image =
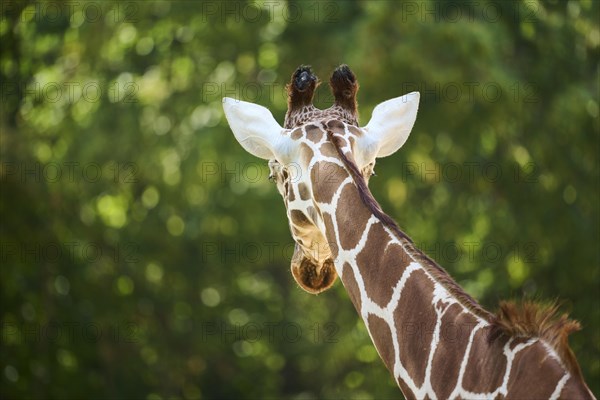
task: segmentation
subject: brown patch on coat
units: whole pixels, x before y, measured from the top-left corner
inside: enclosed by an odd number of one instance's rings
[[[339,249],[337,245],[335,240],[334,225],[333,219],[331,215],[327,213],[322,213],[323,221],[326,228],[326,235],[331,252],[333,260],[335,262],[339,253]]]
[[[354,272],[351,267],[348,263],[344,263],[342,273],[342,282],[347,291],[350,298],[360,316],[361,312],[362,302],[359,288],[355,278]]]
[[[553,392],[557,382],[561,379],[564,374],[564,370],[560,364],[553,358],[548,355],[547,351],[541,343],[537,342],[517,353],[513,361],[507,388],[507,398],[514,399],[534,399],[549,398]]]
[[[574,375],[581,378],[581,370],[573,353],[568,344],[568,335],[579,330],[580,326],[579,322],[569,319],[566,313],[559,315],[559,304],[555,302],[544,304],[531,301],[524,301],[520,303],[504,301],[500,303],[498,312],[492,322],[491,338],[497,337],[501,335],[535,338],[539,338],[543,340],[554,349],[569,371]]]
[[[304,143],[301,143],[300,149],[301,148],[302,159],[305,166],[309,166],[310,162],[314,156],[314,152],[313,151],[309,146]]]
[[[503,348],[509,338],[505,338],[491,342],[488,340],[491,327],[488,326],[479,330],[475,335],[470,351],[467,362],[467,367],[463,379],[463,388],[469,391],[476,393],[492,392],[501,385],[504,377],[504,373],[507,366],[506,359],[503,355]],[[484,356],[491,354],[500,355],[496,357]]]
[[[362,203],[356,187],[352,184],[347,184],[342,190],[336,213],[336,218],[338,226],[343,227],[353,227],[350,229],[342,229],[339,234],[340,244],[342,248],[347,250],[355,248],[364,232],[368,221],[371,215],[370,210]]]
[[[380,222],[373,224],[368,234],[367,241],[370,244],[362,250],[357,256],[356,260],[362,277],[370,297],[375,303],[382,307],[386,306],[391,298],[394,288],[400,279],[406,267],[410,264],[411,260],[401,248],[395,244],[390,244],[390,235],[385,230]]]
[[[326,126],[331,130],[336,131],[340,132],[339,131],[343,132],[345,127],[344,123],[336,119],[328,121],[327,120]]]
[[[309,200],[310,198],[310,192],[306,183],[302,182],[301,181],[298,185],[298,189],[299,195],[301,200]]]
[[[302,129],[300,128],[296,128],[290,133],[290,137],[294,140],[298,140],[299,139],[303,136]]]
[[[315,125],[310,124],[305,127],[306,135],[307,139],[310,140],[315,143],[319,143],[322,139],[324,135],[323,130],[319,127]]]
[[[454,366],[459,366],[464,356],[472,330],[477,324],[477,320],[472,314],[463,312],[464,309],[458,304],[452,304],[446,311],[441,319],[441,325],[438,345],[432,358],[431,384],[434,391],[439,399],[448,399],[458,379],[459,371],[459,367],[448,368],[449,365]]]
[[[311,180],[314,191],[314,196],[317,202],[324,203],[330,203],[335,193],[338,189],[341,183],[348,175],[346,171],[340,166],[330,162],[320,161],[315,164],[311,170]]]
[[[392,345],[392,338],[390,328],[388,324],[384,320],[377,316],[370,313],[367,318],[368,329],[372,337],[377,338],[373,341],[378,352],[381,358],[389,370],[393,371],[395,360],[394,348]]]
[[[416,400],[412,392],[406,383],[401,379],[397,379],[396,381],[401,390],[401,391],[406,399],[407,400]]]
[[[291,223],[295,226],[299,227],[299,228],[312,225],[312,224],[305,214],[301,211],[300,210],[292,209],[290,212],[290,217]]]
[[[331,143],[327,142],[326,142],[321,145],[319,151],[320,149],[321,154],[326,157],[338,158],[338,154],[335,148]]]
[[[394,313],[395,326],[399,336],[404,339],[399,343],[400,361],[418,387],[423,384],[431,343],[436,322],[436,315],[432,305],[434,287],[433,283],[423,270],[419,269],[414,271],[406,281]]]

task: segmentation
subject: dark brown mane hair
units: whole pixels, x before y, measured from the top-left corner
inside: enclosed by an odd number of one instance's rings
[[[466,293],[442,267],[416,247],[412,239],[401,230],[393,219],[385,213],[368,188],[366,181],[352,156],[343,152],[342,138],[334,133],[330,128],[326,128],[328,139],[332,143],[358,189],[362,201],[372,213],[386,227],[396,234],[407,252],[417,261],[465,307],[479,317],[487,321],[491,326],[488,338],[494,340],[503,335],[510,337],[528,337],[542,339],[555,350],[565,366],[572,374],[581,377],[581,371],[574,355],[568,344],[568,335],[580,329],[580,324],[576,321],[569,319],[566,313],[558,316],[559,303],[555,302],[547,304],[530,301],[524,301],[520,303],[505,301],[500,302],[499,309],[495,315],[481,307],[470,295]]]
[[[544,303],[529,300],[517,301],[501,301],[493,322],[490,337],[495,337],[501,335],[506,335],[510,337],[537,337],[542,339],[555,350],[567,369],[574,375],[582,377],[581,370],[571,349],[568,344],[568,335],[581,329],[579,322],[568,318],[568,314],[559,312],[560,303],[556,301]]]

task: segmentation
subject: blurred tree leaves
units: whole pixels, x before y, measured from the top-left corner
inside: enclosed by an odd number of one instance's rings
[[[267,178],[266,164],[245,153],[234,139],[221,113],[221,97],[234,96],[268,106],[281,122],[286,108],[284,85],[298,64],[311,64],[324,82],[336,64],[349,63],[362,83],[359,98],[363,124],[377,102],[417,89],[422,95],[419,117],[409,141],[396,156],[379,161],[371,187],[377,199],[416,241],[489,309],[500,299],[524,295],[562,299],[585,328],[570,339],[592,391],[600,392],[600,345],[598,193],[598,56],[600,44],[597,1],[321,2],[77,2],[2,2],[0,73],[2,77],[0,235],[2,266],[2,397],[76,398],[85,396],[139,398],[397,398],[400,394],[383,366],[341,285],[317,297],[303,293],[287,272],[292,245],[282,202]],[[327,108],[332,98],[324,87],[317,93],[316,104]]]

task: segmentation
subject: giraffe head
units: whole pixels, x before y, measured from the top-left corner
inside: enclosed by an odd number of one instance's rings
[[[354,75],[346,65],[342,65],[333,72],[329,83],[335,99],[334,105],[324,111],[313,106],[313,97],[319,81],[309,67],[301,66],[294,72],[288,85],[288,109],[283,127],[278,124],[269,110],[259,105],[228,98],[223,99],[225,114],[236,139],[250,153],[269,162],[270,179],[274,180],[286,206],[291,232],[296,244],[291,263],[291,271],[298,284],[309,293],[319,293],[332,286],[337,277],[334,261],[337,254],[335,244],[327,242],[322,211],[323,207],[337,207],[331,188],[336,188],[338,183],[349,177],[350,173],[341,159],[341,153],[353,162],[366,182],[372,174],[376,159],[393,154],[404,144],[415,122],[420,94],[415,92],[383,102],[374,109],[371,120],[363,127],[359,127],[356,98],[359,85]]]

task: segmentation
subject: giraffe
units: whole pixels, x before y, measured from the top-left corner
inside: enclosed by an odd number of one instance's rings
[[[267,109],[258,105],[230,98],[223,98],[225,115],[238,142],[251,154],[268,161],[270,176],[283,198],[295,247],[291,262],[291,272],[298,285],[307,292],[317,294],[331,287],[339,276],[353,304],[363,320],[378,352],[406,399],[479,398],[572,398],[593,399],[567,340],[568,334],[579,329],[579,323],[557,314],[557,305],[502,302],[496,315],[486,311],[455,282],[444,269],[417,248],[412,241],[381,208],[367,187],[376,159],[394,154],[406,141],[415,122],[419,103],[419,92],[414,92],[383,102],[375,108],[367,125],[359,128],[356,96],[359,86],[354,73],[345,65],[340,65],[332,74],[329,83],[335,99],[334,104],[327,110],[316,109],[312,103],[315,90],[320,83],[308,66],[301,66],[294,72],[288,85],[288,108],[282,128]]]

